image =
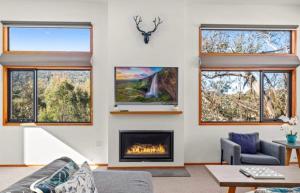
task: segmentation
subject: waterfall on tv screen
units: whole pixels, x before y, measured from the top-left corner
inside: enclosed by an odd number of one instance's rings
[[[157,73],[155,73],[154,77],[153,77],[149,91],[146,93],[146,97],[148,98],[153,97],[158,97],[158,92],[157,77]]]

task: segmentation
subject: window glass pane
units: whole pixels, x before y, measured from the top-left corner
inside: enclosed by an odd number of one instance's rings
[[[291,31],[263,31],[231,30],[202,30],[202,52],[207,53],[242,53],[246,54],[257,53],[291,53]]]
[[[10,111],[9,119],[14,122],[33,122],[34,120],[34,72],[32,71],[10,71],[10,107],[9,111]]]
[[[38,122],[91,122],[90,111],[91,98],[90,77],[90,71],[74,70],[38,70],[38,80]]]
[[[287,72],[267,72],[269,73],[264,73],[263,84],[264,82],[264,95],[263,99],[264,103],[264,119],[270,119],[275,120],[280,116],[282,115],[289,116],[289,73]]]
[[[90,52],[90,29],[68,28],[36,28],[14,27],[9,27],[9,50],[12,51],[75,51]]]
[[[202,90],[201,97],[202,95],[202,115],[201,119],[205,122],[227,122],[250,121],[259,121],[260,117],[259,110],[260,106],[259,91],[260,91],[259,86],[259,72],[221,71],[202,71],[202,78],[201,82]]]

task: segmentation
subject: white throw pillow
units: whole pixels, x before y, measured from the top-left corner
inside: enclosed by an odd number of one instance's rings
[[[84,163],[83,163],[80,169],[76,172],[73,175],[68,181],[55,187],[55,192],[58,193],[98,193],[97,189],[96,188],[93,176],[93,174],[87,162],[86,162]]]

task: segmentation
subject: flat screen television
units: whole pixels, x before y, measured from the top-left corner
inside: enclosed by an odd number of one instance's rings
[[[178,67],[115,67],[115,105],[141,105],[145,104],[162,105],[178,105]]]

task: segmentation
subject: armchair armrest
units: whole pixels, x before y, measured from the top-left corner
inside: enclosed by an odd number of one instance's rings
[[[261,153],[275,157],[280,160],[280,165],[285,165],[285,158],[286,154],[285,151],[285,147],[279,144],[262,140],[260,140],[261,152]]]
[[[240,145],[237,144],[233,142],[228,139],[224,138],[221,138],[221,148],[223,161],[225,161],[230,164],[235,165],[239,165],[241,164],[240,159],[241,149]]]

